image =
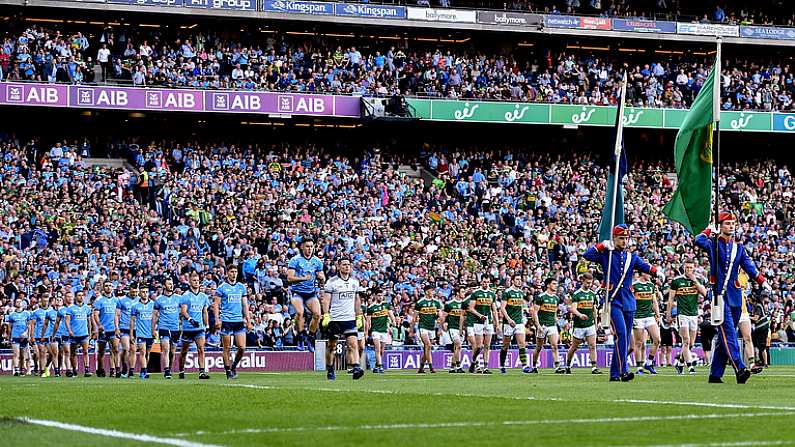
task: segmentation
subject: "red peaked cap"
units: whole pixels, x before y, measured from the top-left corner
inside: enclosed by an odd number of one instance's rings
[[[736,221],[737,219],[735,214],[730,211],[728,211],[724,210],[719,213],[718,220],[719,223],[723,223],[725,221],[729,220]]]
[[[627,225],[625,224],[619,224],[614,227],[612,233],[613,237],[620,236],[625,236],[629,237],[630,233],[630,231]]]

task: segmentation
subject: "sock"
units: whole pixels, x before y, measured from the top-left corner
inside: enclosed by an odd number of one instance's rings
[[[55,367],[54,370],[56,375],[60,374],[60,369],[59,367]]]
[[[327,368],[326,368],[328,372],[333,372],[334,368],[333,366],[327,365]]]
[[[526,348],[520,348],[519,351],[519,355],[520,361],[523,367],[527,367],[528,365],[528,360],[527,355]]]
[[[359,363],[355,363],[351,366],[355,369],[356,369],[360,368],[360,364]]]
[[[554,366],[556,369],[559,368],[559,361],[556,360],[554,363]]]
[[[229,366],[225,365],[224,368],[225,372],[228,374],[230,373],[230,369]]]
[[[500,350],[500,367],[504,369],[506,361],[507,357],[507,353],[508,354],[507,350]]]
[[[110,368],[109,373],[112,376],[116,375],[115,374],[115,368]]]

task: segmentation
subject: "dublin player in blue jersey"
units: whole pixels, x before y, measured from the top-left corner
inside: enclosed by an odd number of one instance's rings
[[[55,335],[55,325],[58,315],[58,311],[61,302],[60,298],[50,297],[48,293],[44,295],[47,296],[48,306],[43,329],[43,336],[47,341],[46,346],[47,358],[42,375],[42,377],[48,377],[50,374],[50,366],[54,366],[55,374],[56,378],[60,376],[60,363],[58,355],[58,342]]]
[[[290,285],[291,302],[296,312],[295,319],[298,331],[298,345],[299,349],[306,347],[312,351],[314,347],[314,336],[317,332],[321,311],[318,285],[324,284],[326,279],[323,270],[323,263],[318,257],[314,256],[315,246],[314,241],[307,237],[301,241],[301,253],[290,260],[288,264],[287,280]],[[304,329],[305,323],[304,312],[307,308],[312,316],[308,332]]]
[[[32,312],[32,317],[35,323],[33,336],[35,341],[34,349],[36,357],[36,364],[32,374],[43,375],[46,369],[48,353],[49,338],[45,336],[45,324],[47,316],[49,304],[49,295],[45,293],[39,297],[38,304],[38,308]]]
[[[121,377],[126,378],[135,374],[131,369],[135,354],[135,340],[133,339],[131,344],[131,325],[130,327],[131,312],[134,305],[138,303],[139,295],[139,287],[137,283],[132,283],[129,288],[128,295],[118,299],[116,305],[116,311],[115,324],[120,346],[120,353]]]
[[[227,280],[217,288],[213,306],[214,313],[216,317],[216,329],[221,329],[224,368],[228,379],[236,378],[236,366],[242,358],[245,352],[246,332],[252,329],[249,314],[246,285],[237,282],[238,268],[234,265],[230,265],[227,270]],[[234,361],[230,363],[230,352],[233,339],[237,349]]]
[[[147,366],[151,349],[156,335],[152,327],[154,307],[154,302],[149,299],[149,293],[147,287],[142,287],[140,291],[140,300],[132,307],[130,324],[131,330],[130,337],[136,341],[137,351],[141,353],[141,365],[140,378],[145,379],[149,378]],[[137,358],[133,353],[133,360],[131,364],[131,370],[135,370]]]
[[[97,342],[97,366],[96,373],[97,377],[105,377],[106,373],[104,367],[104,362],[106,347],[110,345],[109,373],[111,377],[115,377],[117,372],[116,367],[118,363],[118,342],[115,318],[118,299],[113,294],[113,286],[111,282],[107,280],[102,284],[102,294],[93,302],[93,319],[95,330],[95,335]]]
[[[179,295],[174,293],[174,286],[172,278],[166,278],[164,282],[164,288],[163,292],[154,303],[154,309],[152,319],[152,331],[153,335],[157,331],[160,339],[161,355],[161,359],[164,366],[164,376],[167,380],[172,378],[171,370],[177,342],[180,336],[179,322],[181,299]]]
[[[71,349],[68,328],[66,324],[66,317],[69,308],[73,304],[74,298],[73,292],[69,291],[64,294],[61,305],[57,311],[57,316],[54,329],[56,339],[58,343],[58,360],[62,369],[67,377],[72,377],[72,370],[70,354]],[[56,368],[56,376],[59,376],[58,371]]]
[[[81,347],[83,351],[84,377],[91,377],[89,358],[89,335],[91,332],[92,312],[90,307],[84,301],[85,296],[83,291],[77,291],[75,298],[75,303],[70,306],[66,314],[66,324],[69,331],[72,372],[73,377],[77,375],[77,361],[76,356],[78,347]]]
[[[11,335],[11,341],[13,352],[12,362],[14,370],[14,376],[20,376],[22,373],[21,368],[25,366],[24,353],[29,347],[30,341],[33,337],[34,325],[34,320],[30,311],[24,310],[22,299],[16,299],[15,304],[15,310],[5,317],[5,323],[8,327],[8,331]]]
[[[199,379],[210,379],[206,370],[205,355],[205,332],[209,320],[208,315],[209,299],[208,295],[201,291],[199,274],[195,271],[190,274],[189,285],[189,290],[183,293],[181,297],[182,339],[182,349],[180,359],[180,367],[179,378],[184,380],[185,376],[184,370],[186,358],[191,344],[196,343],[199,365]]]

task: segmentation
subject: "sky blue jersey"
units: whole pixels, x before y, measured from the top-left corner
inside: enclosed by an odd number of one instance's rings
[[[299,254],[291,259],[288,264],[288,268],[295,271],[296,276],[310,276],[311,279],[294,283],[290,285],[290,290],[295,292],[307,294],[317,292],[316,276],[318,272],[323,272],[323,264],[321,260],[314,256],[310,258],[306,258]]]
[[[135,333],[136,337],[145,338],[153,338],[151,325],[152,319],[152,315],[154,308],[154,302],[150,300],[146,303],[139,302],[134,305],[130,314],[135,317]]]
[[[243,316],[242,299],[246,294],[246,287],[241,283],[235,283],[234,285],[224,282],[217,288],[216,293],[220,298],[220,304],[219,308],[220,318],[222,322],[243,322]]]
[[[154,303],[154,309],[157,309],[159,312],[157,325],[160,330],[179,331],[179,318],[181,298],[180,295],[174,294],[169,295],[160,295]]]
[[[194,293],[190,290],[182,294],[180,305],[186,305],[189,317],[200,324],[197,326],[193,326],[185,320],[183,323],[183,330],[188,331],[203,330],[207,329],[204,324],[203,310],[210,305],[208,295],[202,292]]]

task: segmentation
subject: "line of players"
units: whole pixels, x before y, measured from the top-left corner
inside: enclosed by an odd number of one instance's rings
[[[160,340],[162,366],[165,378],[171,378],[177,343],[182,342],[178,378],[185,379],[185,360],[191,345],[195,343],[199,362],[199,379],[209,379],[205,361],[205,335],[209,325],[208,310],[211,306],[216,317],[214,330],[221,330],[224,366],[227,378],[235,379],[237,365],[244,355],[245,334],[253,328],[248,311],[247,287],[237,281],[238,267],[233,265],[227,268],[227,279],[215,290],[212,302],[201,286],[199,276],[195,271],[189,275],[189,288],[181,294],[176,294],[173,279],[165,278],[162,293],[154,300],[150,299],[149,287],[132,284],[126,296],[114,297],[112,282],[104,281],[100,295],[90,305],[86,302],[84,291],[66,292],[63,297],[42,296],[35,311],[24,310],[22,300],[16,299],[14,311],[5,317],[4,322],[11,335],[14,375],[19,377],[32,361],[35,373],[47,377],[52,366],[56,377],[63,373],[68,377],[78,377],[77,351],[83,349],[83,373],[86,378],[92,376],[89,347],[91,337],[96,340],[96,375],[105,378],[105,352],[109,351],[109,376],[117,378],[133,377],[140,361],[140,378],[149,378],[147,367],[150,353],[156,339]],[[234,359],[231,358],[232,343],[237,347]]]
[[[468,293],[454,294],[445,304],[437,296],[436,288],[430,284],[413,306],[411,320],[415,324],[423,349],[418,373],[435,372],[432,360],[432,346],[438,337],[440,344],[452,347],[451,373],[464,373],[461,363],[462,345],[465,339],[473,351],[469,373],[492,374],[488,367],[492,340],[495,336],[503,338],[500,353],[500,372],[505,373],[508,350],[514,340],[518,346],[523,373],[538,373],[539,357],[546,342],[553,352],[557,352],[560,341],[557,311],[560,303],[565,303],[572,315],[572,342],[567,352],[565,366],[554,360],[555,373],[571,375],[571,365],[580,346],[587,345],[593,374],[602,374],[597,367],[596,349],[598,308],[601,296],[592,276],[586,273],[580,276],[579,288],[566,299],[559,298],[557,280],[549,277],[544,284],[544,291],[530,300],[521,276],[514,277],[511,285],[503,289],[499,301],[488,276],[484,276],[479,285]],[[661,330],[678,330],[682,348],[674,363],[677,372],[694,374],[698,359],[692,351],[699,331],[699,301],[712,293],[696,278],[696,262],[689,260],[683,263],[681,275],[672,279],[668,287],[668,297],[664,304],[662,294],[648,273],[640,273],[632,287],[638,305],[634,316],[632,349],[639,373],[657,374],[657,355],[661,345]],[[384,373],[383,355],[391,326],[397,326],[397,320],[382,291],[377,290],[372,293],[372,301],[361,310],[366,317],[365,330],[359,332],[359,353],[363,353],[366,333],[371,331],[376,359],[374,373]],[[746,304],[738,327],[746,343],[746,356],[753,365],[754,352],[750,341],[751,327]],[[525,327],[529,320],[535,327],[536,341],[531,363],[528,355]],[[709,351],[711,337],[702,333],[705,351]],[[762,369],[754,365],[751,372],[758,373]],[[675,320],[672,311],[675,307],[678,311]],[[662,359],[671,358],[668,351]]]

